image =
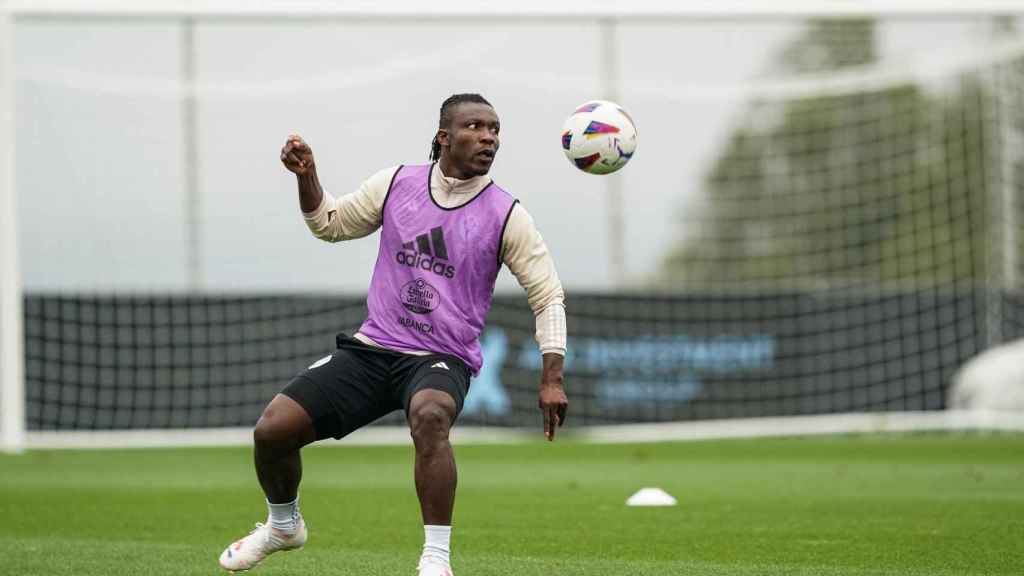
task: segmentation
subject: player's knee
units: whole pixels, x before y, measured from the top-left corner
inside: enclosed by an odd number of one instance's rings
[[[447,439],[451,421],[451,415],[441,404],[434,402],[425,402],[410,412],[410,430],[415,442],[424,444]]]
[[[315,440],[315,431],[310,418],[304,408],[295,401],[284,395],[278,394],[264,410],[253,431],[254,442],[258,448],[277,450],[287,450],[299,448]]]
[[[254,441],[258,444],[269,446],[291,443],[297,434],[294,426],[289,422],[287,418],[268,407],[263,413],[257,422],[253,434]]]

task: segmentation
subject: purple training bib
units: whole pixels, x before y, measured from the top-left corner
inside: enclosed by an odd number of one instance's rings
[[[482,364],[479,339],[491,302],[496,278],[501,266],[500,253],[504,228],[516,200],[492,182],[469,202],[456,208],[443,208],[434,201],[430,189],[431,174],[437,165],[400,166],[394,177],[384,203],[379,251],[367,300],[369,314],[359,331],[381,346],[398,351],[426,351],[451,354],[465,361],[475,376]]]

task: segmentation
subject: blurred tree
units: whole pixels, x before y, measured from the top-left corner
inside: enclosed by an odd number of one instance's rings
[[[991,144],[983,114],[984,92],[977,78],[963,77],[931,94],[912,84],[890,82],[861,89],[841,89],[779,101],[754,101],[748,106],[746,121],[732,133],[705,178],[705,210],[680,218],[686,237],[666,258],[659,281],[665,286],[693,288],[703,286],[834,286],[928,284],[977,279],[985,275],[985,239],[986,164]],[[789,76],[829,72],[832,79],[844,70],[868,69],[877,61],[876,26],[873,20],[813,21],[781,54],[778,71]]]

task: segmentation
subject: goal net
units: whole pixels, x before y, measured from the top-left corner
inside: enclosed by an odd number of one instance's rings
[[[495,102],[506,126],[498,179],[522,199],[550,245],[566,289],[570,340],[565,372],[573,426],[834,414],[945,410],[955,372],[979,353],[1024,336],[1024,310],[1020,291],[1021,195],[1024,178],[1024,34],[1015,15],[999,10],[857,14],[603,13],[597,19],[526,13],[491,15],[297,13],[286,19],[242,11],[86,14],[20,8],[12,20],[14,125],[19,266],[2,281],[21,296],[23,380],[0,385],[22,389],[27,433],[248,427],[292,376],[331,350],[336,332],[354,332],[365,316],[365,291],[376,254],[376,237],[336,246],[317,245],[302,225],[291,181],[274,161],[286,134],[301,129],[317,150],[321,176],[338,195],[388,163],[424,161],[440,101],[452,91],[479,90]],[[540,428],[536,397],[540,365],[533,314],[511,276],[504,271],[482,341],[485,366],[472,386],[460,424]],[[618,100],[636,118],[641,140],[637,156],[622,173],[600,180],[573,171],[549,139],[575,104],[597,96]],[[455,34],[463,39],[450,45],[435,40]]]

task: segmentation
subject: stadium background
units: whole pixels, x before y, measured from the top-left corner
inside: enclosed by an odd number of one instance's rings
[[[503,120],[503,147],[493,175],[531,210],[552,252],[568,295],[570,342],[568,373],[575,425],[945,409],[954,372],[976,354],[1020,336],[1021,75],[1024,53],[1017,15],[1009,4],[882,11],[793,7],[792,12],[641,3],[627,10],[608,2],[582,18],[575,7],[553,10],[529,3],[474,12],[454,2],[423,10],[400,4],[374,11],[344,1],[303,8],[215,3],[183,9],[172,3],[141,8],[55,3],[11,3],[16,15],[7,38],[13,111],[15,225],[16,267],[6,258],[4,287],[19,295],[21,377],[5,376],[5,391],[21,382],[27,431],[247,427],[289,376],[330,350],[334,332],[356,328],[377,248],[375,238],[332,246],[312,240],[300,219],[292,180],[275,159],[284,135],[299,132],[314,146],[322,181],[333,194],[349,193],[367,175],[390,164],[424,161],[441,99],[456,91],[479,91],[493,101]],[[486,366],[470,397],[464,423],[535,427],[536,358],[529,309],[510,275],[503,272],[484,342]],[[573,106],[596,96],[620,101],[640,126],[640,152],[623,173],[596,179],[575,171],[558,150],[559,127]]]

